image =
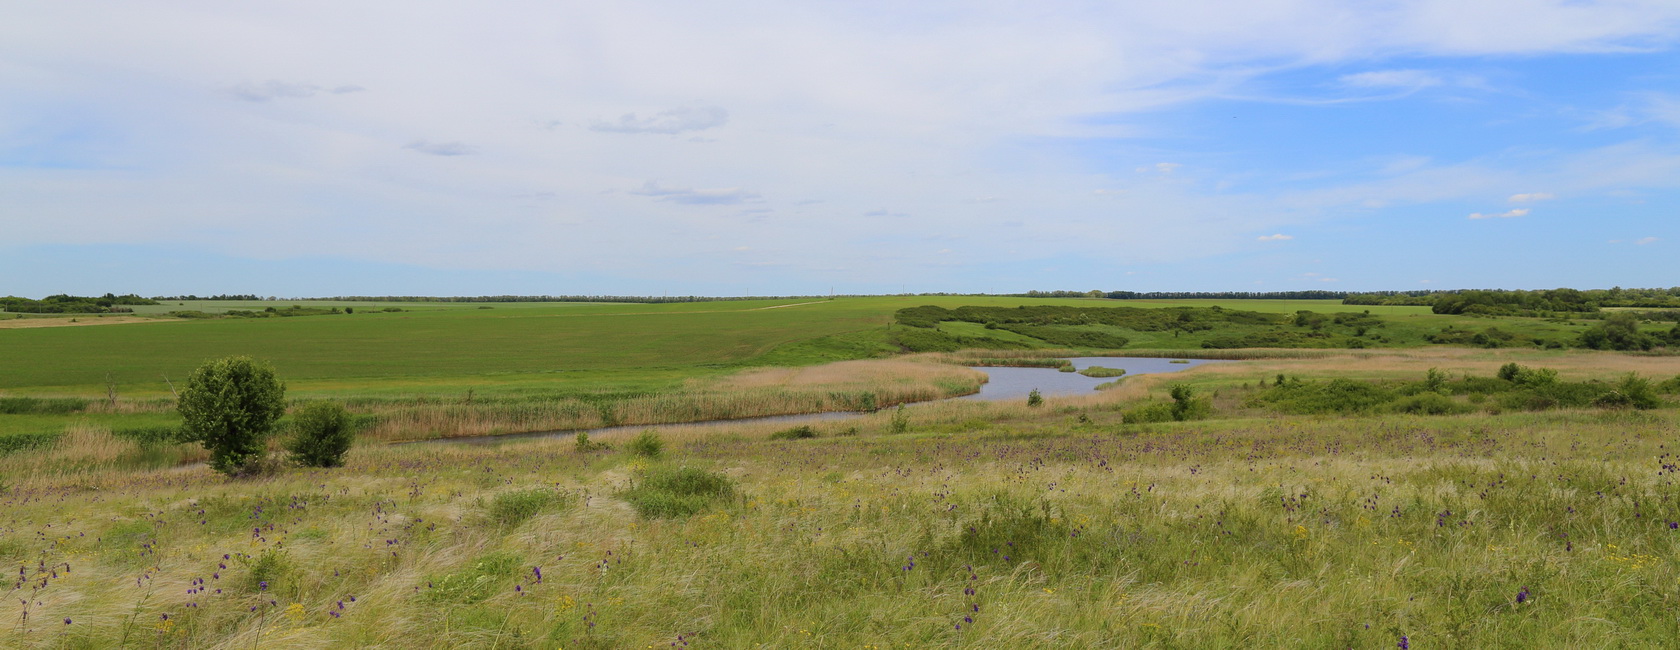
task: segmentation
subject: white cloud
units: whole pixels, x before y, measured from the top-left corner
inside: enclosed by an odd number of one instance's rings
[[[1646,245],[1654,243],[1660,240],[1656,237],[1644,237],[1634,242],[1635,244],[1640,245]]]
[[[1339,78],[1339,82],[1346,86],[1360,88],[1395,89],[1410,91],[1444,84],[1443,79],[1435,74],[1419,70],[1384,70],[1345,75]]]
[[[1267,242],[1274,241],[1286,241],[1294,239],[1294,236],[1283,234],[1275,234],[1257,237],[1257,241]]]
[[[408,143],[402,148],[436,156],[458,156],[469,155],[477,153],[477,148],[461,142],[447,142],[435,143],[423,140],[418,140]]]
[[[363,87],[355,85],[343,85],[332,87],[324,87],[313,84],[284,82],[275,80],[271,80],[260,84],[246,82],[226,88],[225,92],[234,97],[245,101],[262,102],[280,98],[308,98],[320,93],[337,94],[345,94],[365,91]]]
[[[1556,198],[1555,194],[1541,192],[1539,193],[1524,193],[1514,194],[1509,197],[1508,201],[1515,203],[1527,203],[1551,200]]]
[[[662,134],[675,134],[704,130],[725,125],[728,121],[728,111],[718,107],[707,107],[689,108],[685,107],[663,111],[644,118],[634,113],[623,114],[617,121],[612,122],[601,120],[594,121],[589,128],[593,131],[604,132],[641,134],[645,133]]]
[[[651,197],[657,200],[689,205],[734,205],[758,199],[761,195],[738,188],[702,189],[683,189],[662,188],[655,182],[649,181],[640,188],[631,191],[632,194]]]
[[[1532,211],[1529,209],[1524,208],[1522,209],[1515,209],[1500,213],[1487,214],[1481,213],[1473,213],[1468,216],[1469,219],[1476,220],[1494,218],[1513,218],[1526,216]]]

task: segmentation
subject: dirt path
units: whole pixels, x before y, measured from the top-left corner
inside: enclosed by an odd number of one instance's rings
[[[165,319],[137,316],[79,316],[74,318],[10,318],[0,321],[0,329],[13,329],[82,326],[126,324],[133,323],[186,322],[181,319]]]

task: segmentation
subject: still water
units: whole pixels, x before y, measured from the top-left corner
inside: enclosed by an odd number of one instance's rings
[[[1051,368],[975,367],[990,377],[978,393],[950,399],[1005,400],[1026,399],[1031,390],[1038,389],[1043,396],[1069,396],[1092,393],[1098,385],[1123,378],[1095,378]],[[646,429],[672,427],[697,428],[731,427],[749,424],[772,423],[794,424],[851,419],[867,415],[859,412],[827,412],[661,425],[633,425],[583,430],[592,436],[635,433]],[[1140,358],[1126,357],[1078,357],[1069,359],[1077,370],[1095,366],[1126,370],[1126,376],[1176,372],[1211,363],[1224,363],[1223,361],[1191,359]],[[563,430],[510,434],[441,438],[401,444],[446,442],[476,444],[494,444],[539,438],[575,436],[578,430]]]
[[[1034,388],[1038,389],[1043,396],[1069,396],[1085,394],[1094,391],[1097,386],[1118,378],[1092,378],[1073,372],[1064,372],[1051,368],[984,367],[975,369],[986,372],[990,379],[979,392],[958,399],[1000,400],[1025,399]],[[1117,357],[1078,357],[1068,359],[1079,370],[1094,366],[1124,370],[1127,376],[1176,372],[1218,361],[1197,359],[1181,359],[1151,358]]]

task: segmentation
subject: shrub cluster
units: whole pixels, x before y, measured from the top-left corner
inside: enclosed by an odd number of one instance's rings
[[[649,518],[673,518],[689,516],[705,510],[713,504],[734,497],[735,491],[734,482],[722,474],[692,467],[675,467],[661,466],[646,469],[632,488],[620,494],[621,498],[632,505],[641,516]]]

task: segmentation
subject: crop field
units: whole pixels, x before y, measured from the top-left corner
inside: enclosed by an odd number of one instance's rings
[[[0,564],[13,576],[0,583],[0,648],[178,648],[1069,647],[1663,647],[1680,636],[1680,357],[1558,348],[1433,345],[1421,335],[1451,327],[1556,339],[1591,322],[1434,315],[1407,308],[1372,308],[1382,323],[1293,320],[1297,306],[1223,300],[1218,307],[1266,317],[1190,312],[1177,333],[1108,325],[1126,349],[1059,348],[1092,325],[975,319],[904,325],[904,307],[1141,307],[1140,301],[893,297],[808,303],[538,304],[285,317],[0,330]],[[327,400],[347,405],[362,429],[342,468],[271,467],[260,475],[230,479],[206,467],[207,450],[174,437],[181,423],[171,391],[201,360],[234,353],[272,360],[294,406]],[[966,365],[1055,365],[1047,357],[1086,353],[1183,354],[1234,360],[1167,375],[1122,376],[1107,390],[1028,403],[938,399],[975,391],[984,376]],[[1370,348],[1210,349],[1184,343],[1259,331],[1372,342]],[[815,411],[858,411],[845,420],[691,426],[680,423]],[[905,355],[904,331],[1006,343]],[[624,428],[591,437],[432,439],[614,425]],[[1309,312],[1364,314],[1362,309],[1312,302]]]

